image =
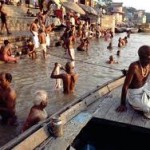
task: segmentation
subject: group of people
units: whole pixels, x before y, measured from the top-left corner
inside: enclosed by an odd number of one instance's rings
[[[87,21],[82,21],[72,13],[66,16],[66,28],[60,39],[62,46],[66,51],[68,55],[69,59],[64,68],[60,63],[55,63],[52,71],[50,76],[52,79],[56,79],[56,88],[61,88],[61,79],[63,84],[63,94],[72,94],[75,90],[75,86],[78,80],[78,74],[74,72],[75,64],[74,66],[75,56],[75,52],[74,47],[77,40],[79,39],[80,43],[76,50],[88,52],[89,40],[91,38],[98,38],[103,37],[106,41],[113,39],[113,35],[111,30],[102,30],[99,24],[95,25]],[[122,112],[126,110],[126,98],[127,94],[129,103],[134,109],[142,111],[147,118],[150,118],[150,94],[146,86],[147,86],[146,82],[150,73],[150,46],[144,45],[139,48],[138,52],[139,56],[139,60],[132,63],[129,67],[124,84],[122,90],[121,101],[121,105],[117,109],[117,111]],[[31,23],[30,27],[30,31],[33,37],[27,41],[28,50],[29,48],[28,55],[33,59],[35,59],[39,46],[43,53],[43,58],[46,59],[46,55],[47,49],[50,45],[50,39],[49,35],[55,26],[54,24],[46,24],[47,12],[43,11],[40,11],[36,19]],[[16,124],[17,118],[16,109],[17,99],[17,95],[15,90],[11,86],[12,76],[10,73],[2,72],[0,75],[0,114],[2,123],[12,125]],[[48,104],[48,95],[46,91],[42,90],[39,90],[35,92],[33,105],[27,118],[23,126],[22,131],[26,130],[40,121],[47,118],[49,114],[44,110]],[[1,47],[0,52],[0,60],[7,62],[17,62],[17,59],[12,56],[11,51],[11,47],[8,40],[4,40],[4,46]],[[118,47],[122,47],[122,46],[127,44],[127,36],[122,41],[121,37],[119,40]],[[114,61],[113,56],[110,56],[108,64],[118,63]],[[112,48],[112,43],[110,43],[109,47]],[[2,8],[0,8],[1,13],[2,15]],[[63,73],[60,71],[64,71]]]
[[[1,124],[6,125],[17,125],[17,118],[16,109],[17,95],[15,90],[12,86],[11,88],[12,76],[10,73],[3,72],[1,73],[0,74],[0,108]],[[44,119],[48,116],[44,108],[47,106],[48,98],[47,93],[43,90],[39,90],[37,91],[36,91],[34,96],[35,100],[33,102],[34,104],[30,111],[30,112],[23,126],[22,131],[24,131],[30,127],[34,125],[40,121]]]
[[[12,76],[11,74],[6,72],[2,72],[1,74],[0,72],[0,109],[1,123],[3,124],[12,125],[16,125],[17,121],[16,107],[17,101],[17,95],[15,89],[11,87]],[[23,126],[22,131],[24,131],[36,124],[40,121],[47,118],[48,116],[47,112],[45,110],[46,105],[47,107],[48,99],[48,95],[46,91],[44,90],[37,90],[34,95],[34,98],[33,105],[30,110],[30,112]],[[70,94],[74,92],[76,83],[77,83],[78,79],[78,74],[74,72],[74,68],[71,62],[67,62],[64,68],[63,67],[59,68],[58,69],[62,69],[66,72],[57,74],[57,68],[58,67],[61,65],[57,63],[56,62],[54,68],[50,76],[51,78],[56,79],[61,79],[63,83],[63,93],[66,94]]]

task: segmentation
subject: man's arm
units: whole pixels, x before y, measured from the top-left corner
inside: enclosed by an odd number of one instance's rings
[[[32,31],[33,26],[33,22],[30,26],[30,31],[34,37],[33,29]]]
[[[56,75],[55,73],[57,68],[59,64],[57,63],[55,63],[55,65],[50,77],[53,78],[57,79],[60,78],[62,79],[63,78],[63,74],[60,74]]]
[[[123,89],[122,87],[121,99],[121,103],[119,107],[117,109],[118,112],[122,112],[126,110],[126,99],[127,91],[129,87],[129,86],[131,83],[133,79],[133,77],[135,73],[135,65],[131,64],[129,67],[128,74],[127,72],[126,78],[124,82]]]
[[[16,96],[17,98],[15,90],[11,89],[11,91],[8,96],[7,103],[7,107],[9,112],[13,114],[11,115],[15,115],[15,110],[16,100]]]

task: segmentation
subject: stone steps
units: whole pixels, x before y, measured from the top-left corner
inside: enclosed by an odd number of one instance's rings
[[[23,6],[5,5],[6,11],[7,9],[8,19],[8,27],[10,28],[10,32],[12,32],[12,34],[8,36],[7,37],[5,29],[4,31],[4,35],[0,35],[0,45],[4,43],[2,42],[7,39],[8,40],[9,40],[13,47],[18,46],[21,51],[24,47],[25,43],[25,41],[31,37],[31,34],[29,30],[30,30],[30,27],[31,21],[32,23],[35,18],[36,17],[26,17],[26,12],[28,8],[23,5]],[[50,34],[51,40],[51,46],[54,46],[55,41],[59,39],[60,33],[58,32],[53,32]],[[31,10],[34,14],[38,12],[40,11],[37,9],[33,9]]]
[[[6,36],[0,37],[0,45],[2,45],[4,41],[5,40],[9,40],[9,41],[12,45],[12,50],[14,51],[16,50],[16,46],[18,47],[18,51],[24,51],[25,46],[27,39],[31,38],[32,37],[30,32],[29,31],[23,32],[19,31],[21,32],[13,32],[12,35],[8,36]],[[50,35],[51,41],[51,46],[52,48],[55,44],[55,43],[58,39],[60,35],[60,33],[54,32],[53,31]]]
[[[25,31],[29,30],[29,26],[31,22],[36,18],[34,17],[27,17],[26,14],[28,8],[24,5],[20,6],[8,5],[4,5],[5,9],[7,13],[8,27],[9,27],[11,32],[14,31]],[[36,14],[40,11],[37,9],[32,9],[31,11],[35,14]]]

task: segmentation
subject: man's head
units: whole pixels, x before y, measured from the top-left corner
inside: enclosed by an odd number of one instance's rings
[[[10,42],[8,40],[4,40],[4,45],[8,45]]]
[[[139,58],[141,63],[147,65],[145,64],[149,64],[150,62],[150,46],[146,45],[144,45],[140,47],[138,51]]]
[[[34,102],[33,102],[35,106],[39,106],[43,108],[44,108],[48,105],[47,104],[48,99],[47,101],[48,97],[47,92],[43,90],[40,90],[36,91],[34,95],[35,97],[35,98]]]
[[[67,62],[65,66],[66,72],[69,73],[73,70],[71,69],[74,69],[74,67],[72,63],[73,62]]]
[[[37,17],[34,21],[34,23],[38,24],[38,20]]]
[[[112,55],[109,57],[110,62],[111,61],[115,60],[114,59]]]
[[[12,79],[12,75],[10,73],[6,73],[2,72],[1,74],[0,72],[0,85],[2,88],[7,86],[7,85],[11,83]]]

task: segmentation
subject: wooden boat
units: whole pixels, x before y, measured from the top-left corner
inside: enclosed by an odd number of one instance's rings
[[[126,29],[122,27],[115,27],[115,33],[122,33],[126,31]]]
[[[125,77],[124,75],[101,86],[99,86],[92,90],[73,102],[69,104],[53,115],[45,121],[38,124],[39,125],[34,126],[2,147],[1,150],[7,149],[20,150],[42,149],[57,150],[71,150],[86,149],[86,147],[90,147],[94,149],[110,149],[114,150],[134,149],[138,149],[145,148],[144,142],[148,143],[150,132],[150,121],[146,119],[140,114],[136,112],[127,104],[128,109],[127,112],[119,113],[115,111],[120,102],[121,85],[123,84]],[[62,120],[63,128],[63,136],[57,138],[52,136],[50,129],[50,122],[51,118],[58,116]],[[123,143],[127,141],[129,144]],[[129,134],[130,131],[133,134]],[[97,145],[101,145],[98,148]]]
[[[139,29],[137,28],[127,28],[126,30],[131,32],[132,33],[138,33],[139,31]]]
[[[150,28],[140,28],[140,30],[139,28],[140,32],[150,33]]]

